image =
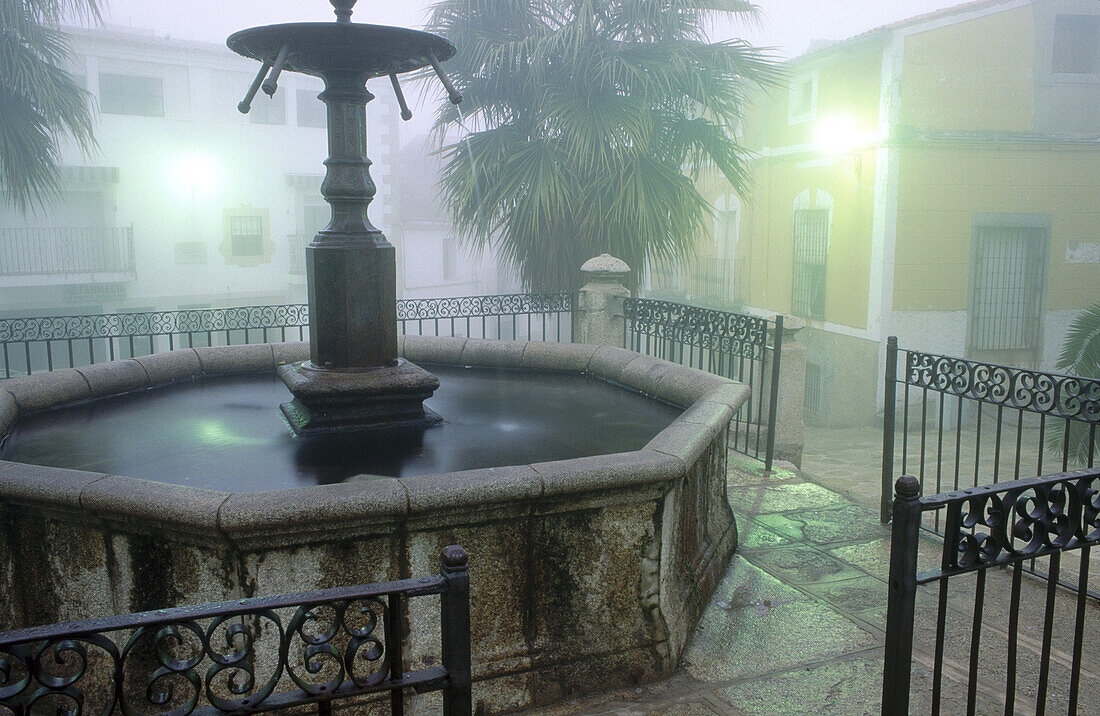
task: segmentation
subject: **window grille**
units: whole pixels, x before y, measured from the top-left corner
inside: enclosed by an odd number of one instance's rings
[[[969,342],[971,350],[1033,350],[1038,346],[1046,252],[1045,229],[1031,227],[976,227],[970,303],[970,329]]]
[[[804,396],[804,411],[808,417],[816,418],[821,416],[823,403],[823,396],[822,371],[820,366],[809,362],[806,365]]]
[[[231,216],[229,220],[230,244],[232,255],[236,257],[249,256],[259,256],[263,254],[263,227],[262,216]]]
[[[148,116],[164,116],[163,81],[157,77],[145,77],[106,73],[99,73],[99,105],[101,113],[110,114]]]
[[[796,315],[809,318],[820,319],[824,318],[825,298],[826,261],[828,250],[829,209],[802,209],[794,211],[794,248],[792,294],[792,312]]]

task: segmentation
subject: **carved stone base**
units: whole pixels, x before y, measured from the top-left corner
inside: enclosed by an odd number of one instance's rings
[[[439,385],[438,377],[401,358],[395,365],[350,372],[317,369],[309,362],[281,366],[277,373],[295,397],[292,401],[279,406],[292,429],[298,436],[340,432],[428,428],[442,422],[442,417],[423,406],[423,401],[430,398]]]

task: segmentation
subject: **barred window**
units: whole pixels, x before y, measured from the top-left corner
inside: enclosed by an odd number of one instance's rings
[[[229,221],[229,235],[231,252],[234,257],[259,256],[263,254],[263,222],[261,216],[230,216]]]
[[[828,251],[829,209],[800,209],[794,211],[794,251],[792,285],[792,313],[807,318],[824,319],[826,283],[826,260]]]
[[[1038,346],[1046,251],[1046,229],[1031,227],[977,226],[975,232],[970,299],[969,343],[972,350],[1033,350]]]

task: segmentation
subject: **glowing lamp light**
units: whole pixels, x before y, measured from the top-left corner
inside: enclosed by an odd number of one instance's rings
[[[176,163],[173,173],[173,180],[191,191],[212,188],[218,178],[219,173],[217,163],[208,156],[195,154],[182,156]]]
[[[814,141],[817,148],[824,153],[833,156],[838,156],[851,153],[867,142],[869,138],[859,127],[852,117],[845,115],[835,115],[825,117],[818,121],[815,128]]]

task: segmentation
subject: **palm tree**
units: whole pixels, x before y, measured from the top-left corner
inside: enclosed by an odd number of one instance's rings
[[[781,74],[767,53],[739,40],[707,42],[704,28],[714,19],[753,15],[755,7],[741,0],[443,0],[434,6],[428,28],[455,42],[460,52],[446,67],[465,98],[461,106],[443,105],[436,115],[436,131],[443,144],[457,127],[466,136],[445,146],[440,191],[462,238],[478,250],[492,246],[519,274],[528,290],[538,292],[576,289],[580,264],[604,251],[620,257],[637,270],[647,262],[676,261],[692,255],[695,239],[704,231],[711,209],[693,181],[707,166],[714,166],[739,190],[746,188],[745,153],[734,138],[747,88],[776,83]]]
[[[83,152],[94,149],[93,124],[87,94],[64,69],[70,53],[67,41],[60,28],[61,18],[100,20],[100,0],[0,0],[0,187],[9,201],[21,210],[45,205],[58,194],[60,181],[58,166],[60,155],[59,140],[65,136],[71,137]]]
[[[1100,380],[1100,301],[1077,314],[1071,323],[1056,365],[1059,370],[1067,374]],[[1085,466],[1100,453],[1100,427],[1082,422],[1068,421],[1053,421],[1048,444],[1048,451],[1060,455],[1068,443],[1067,455],[1069,462]],[[1100,389],[1096,388],[1094,379],[1081,393],[1086,405],[1090,402],[1094,406],[1100,404]],[[1091,413],[1092,421],[1097,420],[1095,409]],[[1065,433],[1068,426],[1070,439],[1066,440]],[[1091,411],[1083,410],[1083,417],[1089,415]]]

